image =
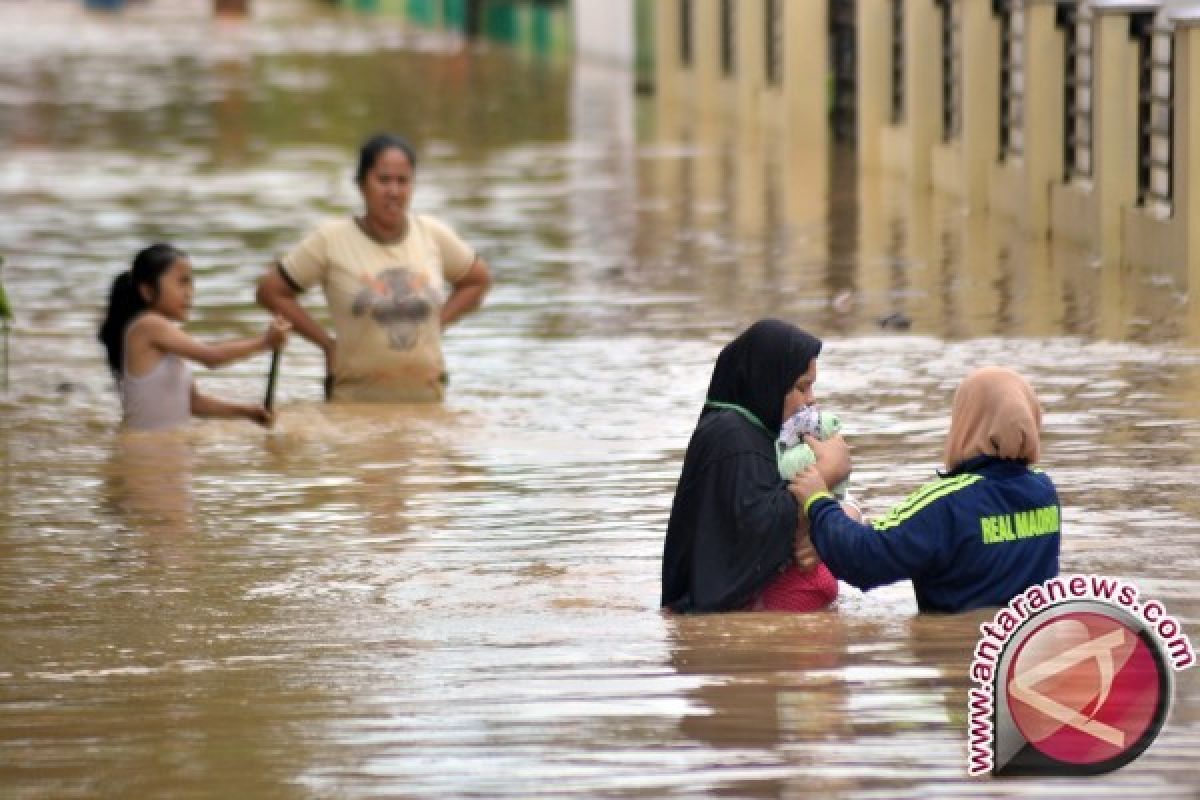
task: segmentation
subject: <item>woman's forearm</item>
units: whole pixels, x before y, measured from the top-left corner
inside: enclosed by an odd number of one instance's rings
[[[464,315],[479,308],[491,285],[490,273],[486,264],[482,259],[476,259],[468,272],[454,287],[452,292],[441,309],[440,319],[441,327],[444,329]]]
[[[463,316],[479,307],[486,292],[486,288],[479,286],[456,288],[447,300],[441,311],[441,325],[444,329]]]
[[[280,315],[292,324],[293,330],[329,355],[335,347],[335,340],[324,327],[314,320],[299,302],[296,293],[283,279],[276,265],[260,280],[256,296],[258,303],[272,312]]]

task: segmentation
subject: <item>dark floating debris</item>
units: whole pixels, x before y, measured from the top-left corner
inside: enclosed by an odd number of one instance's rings
[[[912,322],[911,318],[900,312],[895,312],[876,320],[881,328],[891,330],[907,330],[911,328]]]

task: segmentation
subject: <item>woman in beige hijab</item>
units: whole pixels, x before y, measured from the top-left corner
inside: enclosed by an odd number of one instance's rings
[[[812,468],[797,476],[790,486],[810,521],[810,536],[817,553],[836,577],[864,590],[905,579],[912,580],[919,609],[950,612],[1004,604],[1026,589],[1058,575],[1061,509],[1055,487],[1047,475],[1035,466],[1040,456],[1041,407],[1031,385],[1015,371],[1000,367],[986,367],[970,372],[956,391],[944,455],[945,471],[874,522],[865,525],[848,517],[830,494],[818,472]],[[820,459],[824,444],[810,442]]]

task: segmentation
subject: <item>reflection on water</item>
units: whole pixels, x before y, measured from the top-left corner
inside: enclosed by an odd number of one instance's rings
[[[723,796],[1188,796],[1199,781],[1200,712],[1193,673],[1182,673],[1169,727],[1146,755],[1119,773],[1085,782],[969,782],[965,778],[966,669],[980,616],[918,617],[908,588],[844,592],[833,613],[669,618],[656,611],[661,536],[683,451],[718,347],[750,319],[775,313],[825,336],[819,393],[844,419],[855,446],[857,491],[875,513],[933,474],[953,389],[968,364],[1007,362],[1030,376],[1047,404],[1047,465],[1065,501],[1064,570],[1126,575],[1196,631],[1200,324],[1173,277],[1097,268],[1086,253],[1024,240],[1007,225],[855,170],[844,152],[827,155],[631,96],[627,74],[526,59],[302,0],[257,0],[249,21],[215,24],[202,0],[137,2],[117,16],[87,16],[76,2],[13,0],[0,6],[0,247],[16,312],[11,391],[0,397],[0,783],[12,797]],[[499,280],[486,309],[449,332],[450,400],[441,408],[324,407],[320,402],[321,356],[301,341],[289,348],[279,388],[281,423],[269,432],[242,421],[206,421],[173,436],[117,436],[117,400],[93,333],[111,276],[147,241],[169,237],[193,254],[198,279],[195,331],[225,336],[260,330],[251,288],[262,267],[321,217],[355,208],[352,152],[363,135],[386,127],[408,132],[423,152],[416,204],[449,220],[493,263]],[[199,376],[207,392],[260,397],[266,357]]]
[[[191,533],[194,527],[194,506],[191,489],[194,480],[190,446],[181,436],[173,433],[143,434],[130,432],[117,436],[105,475],[110,484],[106,496],[129,528],[167,535],[183,535]]]

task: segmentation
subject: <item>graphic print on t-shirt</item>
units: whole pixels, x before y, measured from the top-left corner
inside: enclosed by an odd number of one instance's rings
[[[426,323],[441,303],[440,292],[430,284],[428,277],[403,267],[393,267],[381,271],[374,276],[362,276],[363,288],[356,294],[351,311],[357,318],[367,314],[387,331],[390,347],[395,350],[411,350],[417,343],[421,326]]]

